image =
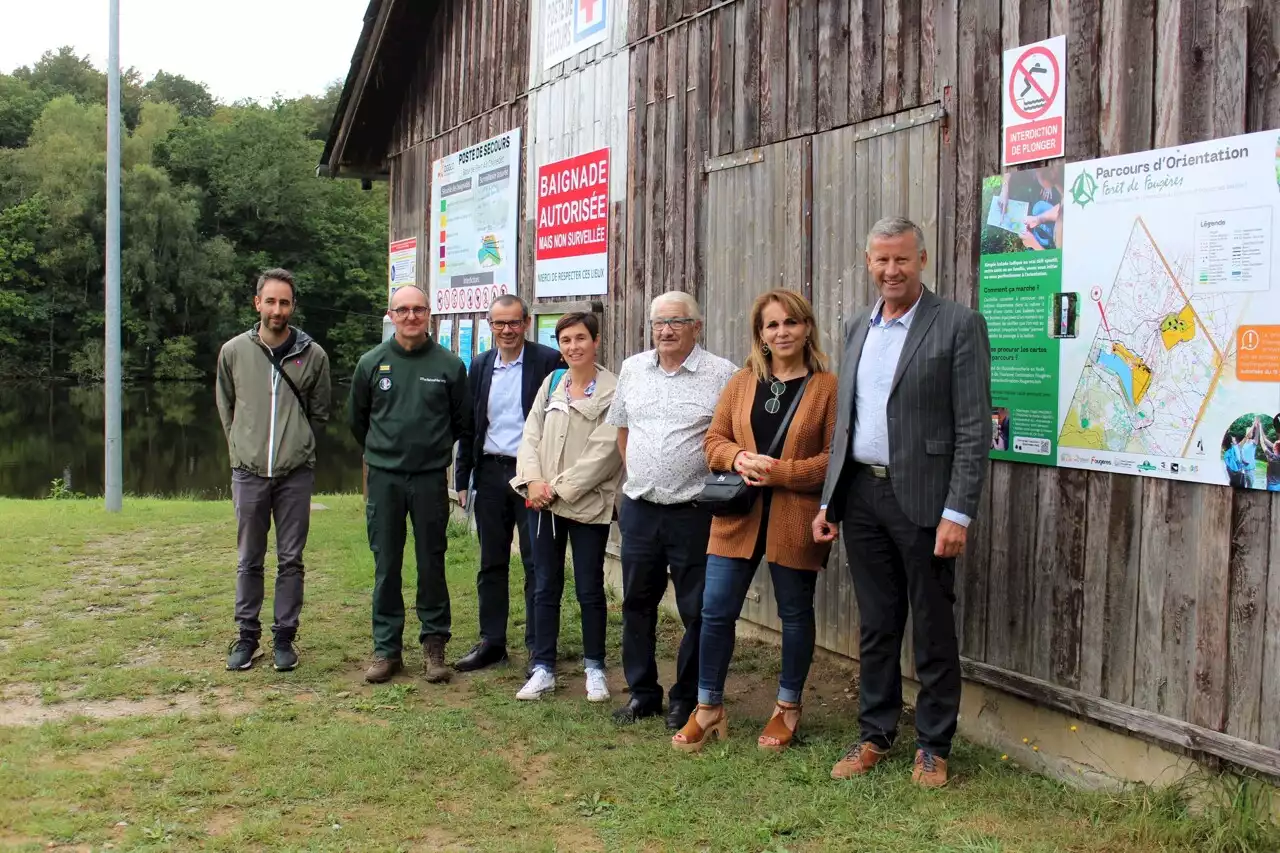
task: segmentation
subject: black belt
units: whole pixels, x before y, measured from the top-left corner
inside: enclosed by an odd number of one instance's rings
[[[697,508],[697,501],[688,501],[676,503],[661,503],[643,498],[632,499],[641,502],[659,509],[668,510],[679,510]]]
[[[890,469],[886,466],[862,463],[855,463],[858,467],[858,469],[864,471],[874,478],[881,479],[891,479]]]
[[[515,457],[503,455],[486,453],[482,453],[482,459],[486,459],[499,462],[505,464],[514,465],[517,461]]]

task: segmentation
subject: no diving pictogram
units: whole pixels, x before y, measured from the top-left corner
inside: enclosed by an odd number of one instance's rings
[[[1060,71],[1057,59],[1047,47],[1038,45],[1030,48],[1017,59],[1009,76],[1009,102],[1015,113],[1023,119],[1032,120],[1044,114],[1052,107],[1060,87]]]

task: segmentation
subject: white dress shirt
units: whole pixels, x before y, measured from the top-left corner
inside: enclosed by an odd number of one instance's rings
[[[650,350],[627,358],[619,372],[617,388],[606,423],[628,429],[624,493],[632,499],[667,505],[691,501],[699,496],[708,470],[703,443],[721,393],[736,369],[733,364],[696,346],[677,371],[668,374],[659,364],[656,351]]]

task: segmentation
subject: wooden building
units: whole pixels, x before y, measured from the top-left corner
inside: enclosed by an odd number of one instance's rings
[[[391,181],[391,240],[418,236],[419,270],[425,272],[431,164],[438,158],[516,127],[523,130],[520,293],[532,294],[534,193],[528,175],[550,160],[608,145],[612,152],[609,293],[602,305],[607,365],[645,347],[648,301],[663,290],[695,292],[707,314],[706,344],[731,359],[745,355],[747,306],[760,291],[786,284],[812,296],[828,352],[838,352],[842,320],[873,297],[859,246],[871,223],[882,215],[903,214],[924,225],[934,286],[945,297],[976,305],[980,180],[999,171],[1001,50],[1063,33],[1068,39],[1066,138],[1068,160],[1083,160],[1280,127],[1280,6],[1270,0],[612,0],[606,40],[547,70],[541,60],[543,0],[371,0],[321,169],[331,175]],[[1280,503],[1269,494],[1122,475],[996,462],[958,579],[958,616],[967,678],[1172,746],[1280,776]],[[839,557],[819,585],[819,644],[856,658],[857,608]],[[760,576],[744,617],[764,625],[776,624],[766,577]]]

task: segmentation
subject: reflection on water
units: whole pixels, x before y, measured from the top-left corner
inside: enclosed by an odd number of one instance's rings
[[[227,450],[210,383],[158,383],[135,385],[123,391],[123,481],[126,494],[179,495],[214,499],[229,497],[230,474]],[[41,386],[0,384],[0,496],[32,498],[47,496],[52,479],[64,479],[69,489],[91,495],[103,494],[103,389],[99,386]],[[332,418],[317,439],[316,492],[358,492],[361,488],[361,455],[345,424],[346,387],[335,386]]]

